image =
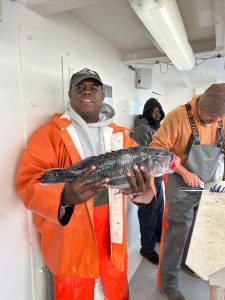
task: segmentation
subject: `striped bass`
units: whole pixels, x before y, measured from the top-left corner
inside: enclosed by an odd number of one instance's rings
[[[156,177],[161,176],[167,173],[172,173],[179,164],[181,160],[171,152],[161,149],[152,148],[144,146],[138,146],[136,147],[131,147],[109,152],[96,156],[89,157],[82,160],[68,168],[55,168],[46,170],[38,180],[44,184],[54,184],[72,181],[79,176],[88,170],[91,166],[95,165],[96,167],[95,171],[88,177],[88,182],[94,181],[103,178],[109,178],[107,185],[113,188],[128,188],[129,186],[126,175],[129,171],[133,176],[132,166],[136,165],[145,167],[150,176]]]

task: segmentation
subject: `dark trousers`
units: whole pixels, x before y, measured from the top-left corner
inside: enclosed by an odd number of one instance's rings
[[[150,252],[154,250],[155,249],[156,241],[160,241],[162,229],[162,223],[164,207],[164,200],[162,182],[162,178],[155,178],[156,198],[156,200],[152,205],[150,210],[146,210],[142,208],[138,208],[138,215],[140,227],[141,240],[141,244],[142,248],[145,252]]]

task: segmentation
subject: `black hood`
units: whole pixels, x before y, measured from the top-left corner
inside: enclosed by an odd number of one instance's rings
[[[144,106],[143,111],[143,117],[148,120],[149,124],[155,128],[156,129],[158,129],[160,125],[159,123],[164,119],[165,115],[165,114],[160,103],[154,98],[149,98],[151,99],[147,100]],[[149,115],[149,111],[153,110],[155,107],[159,108],[161,115],[160,122],[155,122],[155,120]]]

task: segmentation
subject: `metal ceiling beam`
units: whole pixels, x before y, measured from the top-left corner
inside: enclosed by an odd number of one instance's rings
[[[215,28],[216,46],[216,50],[222,51],[224,54],[224,45],[225,47],[224,41],[224,37],[225,31],[224,33],[225,17],[225,1],[223,0],[214,0],[215,14]],[[221,57],[221,58],[217,60],[216,67],[216,72],[217,76],[216,81],[218,83],[223,82],[224,72],[224,57]]]
[[[2,21],[2,11],[1,0],[0,1],[0,21]]]
[[[224,27],[225,21],[224,23],[225,17],[225,1],[221,0],[214,0],[215,14],[215,31],[216,45],[216,49],[219,50],[224,50]]]
[[[108,0],[65,0],[61,1],[57,0],[21,0],[18,2],[22,2],[26,6],[35,12],[43,16],[46,16],[77,8],[81,7],[95,4],[101,2],[110,1]]]
[[[133,55],[126,53],[122,56],[123,60],[123,62],[134,67],[136,66],[140,67],[140,65],[149,65],[153,64],[170,62],[171,63],[166,55],[162,56],[157,56],[153,57],[154,50],[150,51],[147,51],[139,53],[135,52],[136,53],[132,53]],[[213,57],[218,57],[217,60],[217,69],[221,68],[221,60],[223,61],[224,57],[223,56],[223,51],[219,50],[214,50],[212,51],[207,51],[195,53],[195,58],[204,59],[209,59]],[[184,72],[178,71],[177,71],[182,81],[187,88],[195,88],[195,82],[193,82],[192,77],[192,72],[196,69],[192,69],[194,70]],[[142,55],[144,56],[148,54],[148,58],[141,58],[141,54]],[[224,74],[221,69],[219,73],[219,69],[217,74]],[[139,58],[138,59],[134,56],[138,54],[139,54]],[[222,81],[222,77],[221,79],[220,83]]]
[[[147,64],[157,62],[166,62],[164,61],[170,62],[169,58],[165,55],[160,55],[160,54],[157,50],[153,49],[151,50],[145,50],[133,52],[126,52],[122,53],[121,60],[123,62],[127,64]],[[201,51],[194,53],[195,58],[208,58],[211,56],[223,55],[225,51],[214,49],[216,50],[208,51]]]
[[[147,50],[143,50],[131,52],[123,52],[121,58],[122,62],[131,64],[134,63],[145,63],[153,60],[151,59],[153,58],[155,62],[157,57],[161,58],[166,58],[168,61],[168,57],[165,55],[162,56],[160,52],[156,49],[149,49]]]

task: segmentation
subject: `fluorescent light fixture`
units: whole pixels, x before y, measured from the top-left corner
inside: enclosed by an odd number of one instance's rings
[[[189,43],[183,22],[178,8],[175,0],[129,0],[130,4],[138,16],[147,28],[153,37],[168,57],[173,63],[177,69],[181,71],[185,71],[193,69],[195,64],[195,60],[193,52]]]

